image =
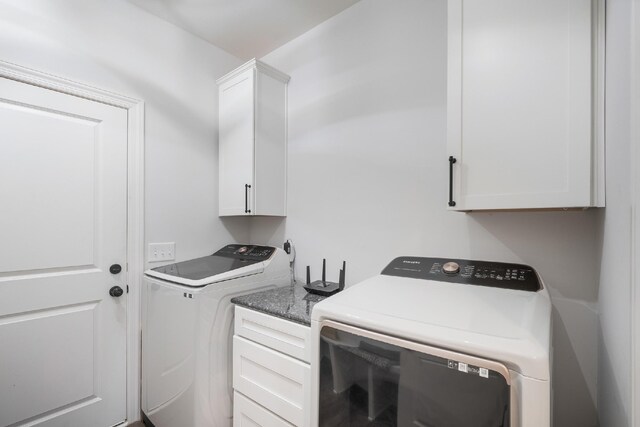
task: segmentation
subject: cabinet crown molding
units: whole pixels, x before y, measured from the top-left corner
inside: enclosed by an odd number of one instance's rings
[[[220,85],[237,75],[250,69],[254,68],[265,74],[266,74],[286,84],[290,81],[290,76],[255,58],[253,58],[244,64],[228,73],[216,80],[216,84]]]

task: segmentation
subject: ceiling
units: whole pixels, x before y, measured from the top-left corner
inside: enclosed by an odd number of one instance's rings
[[[172,23],[244,60],[255,57],[259,58],[300,35],[359,1],[360,0],[127,0],[152,14]]]

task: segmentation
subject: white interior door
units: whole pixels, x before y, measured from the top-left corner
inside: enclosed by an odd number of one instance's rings
[[[249,215],[253,212],[254,175],[254,69],[250,69],[222,85],[219,91],[219,163],[220,167],[219,178],[219,215]]]
[[[111,426],[126,419],[126,293],[119,298],[110,296],[109,289],[119,285],[125,292],[127,179],[127,111],[122,109],[7,79],[0,79],[0,426],[34,425],[43,426]],[[122,273],[112,275],[109,270],[112,264],[122,265]]]

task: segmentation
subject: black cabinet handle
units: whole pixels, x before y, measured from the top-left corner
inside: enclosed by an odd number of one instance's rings
[[[245,184],[245,213],[251,213],[251,211],[248,207],[248,191],[251,187],[251,185],[247,184]]]
[[[452,207],[456,206],[456,202],[453,199],[453,166],[456,161],[457,161],[455,157],[451,156],[449,156],[449,199],[448,206]]]

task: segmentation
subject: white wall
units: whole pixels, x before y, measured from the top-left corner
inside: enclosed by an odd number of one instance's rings
[[[631,227],[631,206],[630,141],[631,119],[630,115],[631,39],[631,0],[607,0],[607,98],[606,102],[607,120],[606,126],[607,150],[607,207],[604,213],[603,243],[599,297],[600,323],[599,327],[600,339],[598,381],[598,394],[601,426],[622,427],[631,425],[631,295],[630,263]]]
[[[0,0],[0,59],[144,100],[146,104],[146,238],[148,242],[176,241],[176,258],[183,259],[204,255],[231,241],[245,241],[249,236],[245,222],[217,218],[217,90],[215,79],[241,64],[237,58],[121,0],[24,0],[18,1]]]
[[[392,258],[401,255],[441,256],[522,262],[533,266],[542,274],[554,297],[556,426],[596,426],[597,314],[595,308],[598,292],[601,216],[597,210],[570,212],[488,213],[465,214],[446,211],[448,167],[446,148],[446,0],[364,0],[263,58],[268,63],[291,75],[289,90],[289,142],[288,215],[286,219],[254,218],[251,240],[280,245],[286,237],[294,240],[297,248],[297,275],[302,277],[304,267],[311,263],[317,279],[322,257],[327,257],[330,279],[336,280],[340,261],[347,260],[347,281],[351,284],[379,273]]]

